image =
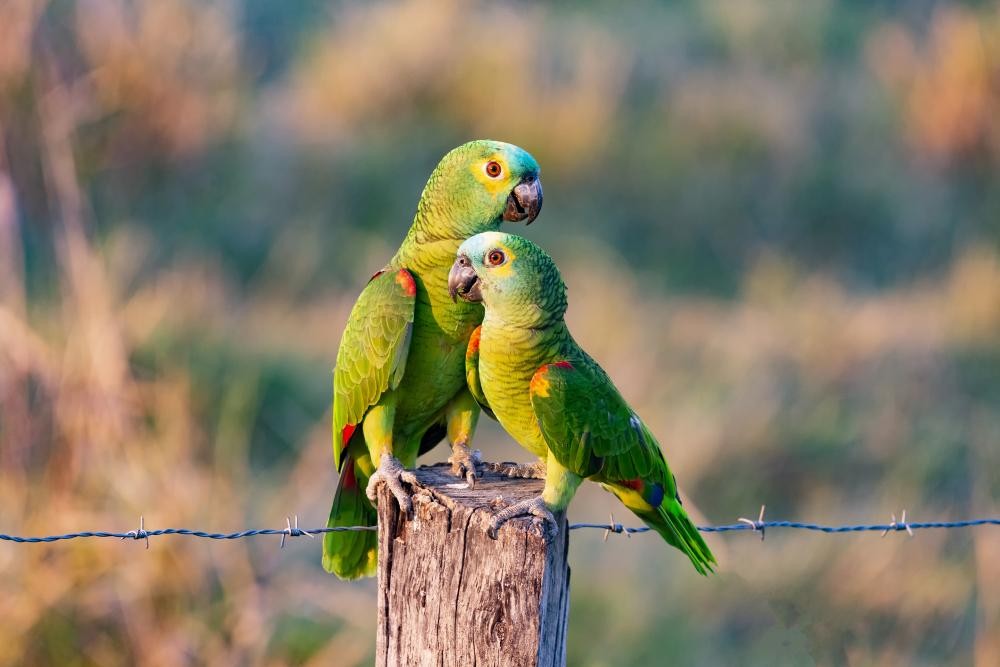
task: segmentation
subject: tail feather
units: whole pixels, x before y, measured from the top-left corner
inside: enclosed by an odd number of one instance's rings
[[[373,531],[343,531],[324,534],[322,563],[325,570],[346,581],[375,575],[377,563],[377,533]],[[327,526],[377,526],[377,513],[365,494],[366,478],[358,473],[354,460],[348,456],[344,463],[341,476],[331,510]]]
[[[641,513],[640,517],[651,527],[655,530],[670,544],[686,554],[699,574],[706,575],[713,571],[716,560],[697,528],[687,515],[680,503],[673,499],[665,499],[654,512]]]

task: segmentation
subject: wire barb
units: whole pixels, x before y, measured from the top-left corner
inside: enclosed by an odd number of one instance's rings
[[[755,521],[742,517],[738,518],[738,522],[748,525],[752,531],[756,532],[759,531],[761,536],[761,541],[764,541],[765,536],[765,532],[767,525],[764,520],[766,505],[762,505],[760,510],[758,519]]]
[[[885,537],[890,531],[901,531],[905,529],[909,536],[913,537],[914,533],[910,524],[906,520],[906,510],[903,508],[900,519],[897,523],[896,516],[893,512],[891,515],[892,521],[881,533],[881,537]]]
[[[144,539],[146,543],[145,548],[149,550],[149,533],[144,528],[144,516],[140,515],[139,529],[137,530],[130,531],[120,538],[123,540],[130,538],[137,540]]]
[[[614,518],[613,513],[609,513],[609,524],[605,531],[603,539],[606,543],[608,536],[612,533],[619,534],[624,533],[626,537],[631,538],[631,532],[620,523],[616,523]]]
[[[314,538],[313,532],[309,530],[300,529],[298,523],[298,516],[294,514],[294,527],[292,524],[292,520],[286,516],[286,528],[281,533],[281,538],[280,547],[282,550],[285,546],[286,537],[297,537],[305,535],[310,538]]]

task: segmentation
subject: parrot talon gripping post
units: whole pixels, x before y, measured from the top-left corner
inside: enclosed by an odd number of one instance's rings
[[[491,520],[487,533],[491,539],[497,539],[498,530],[505,523],[515,518],[527,516],[535,517],[532,522],[538,536],[548,540],[554,539],[558,535],[559,525],[553,513],[547,506],[540,495],[511,505],[497,512]]]
[[[379,467],[371,477],[366,489],[366,493],[371,502],[376,502],[378,484],[385,483],[399,504],[402,511],[405,515],[410,515],[412,511],[412,501],[408,492],[403,488],[403,483],[415,485],[417,480],[413,473],[405,469],[398,459],[387,452],[382,454]]]
[[[448,459],[453,474],[458,477],[464,478],[470,489],[475,488],[476,479],[480,476],[479,469],[483,464],[480,450],[471,450],[466,443],[456,443],[453,448],[453,453]]]

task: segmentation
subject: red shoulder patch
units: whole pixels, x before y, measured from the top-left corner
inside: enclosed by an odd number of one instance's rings
[[[477,326],[472,332],[467,349],[466,357],[469,358],[474,354],[478,354],[481,340],[481,326]]]
[[[357,424],[348,424],[343,427],[342,433],[342,444],[346,446],[356,430]]]
[[[641,493],[643,489],[644,485],[643,481],[638,478],[630,480],[624,480],[620,483],[625,487],[637,491]]]
[[[664,490],[661,484],[655,483],[648,484],[639,478],[629,480],[624,480],[618,483],[623,486],[639,493],[641,497],[653,507],[656,508],[660,506],[664,497]]]
[[[343,487],[348,490],[354,489],[357,485],[354,463],[352,457],[346,457],[342,473]]]
[[[403,288],[407,295],[412,297],[416,295],[416,283],[410,272],[405,269],[400,269],[397,273],[395,279],[397,283]]]
[[[550,384],[547,377],[549,369],[554,364],[545,364],[536,370],[529,383],[529,392],[533,395],[544,397],[548,397]]]
[[[574,369],[572,363],[566,360],[562,360],[541,366],[534,374],[529,384],[529,390],[533,393],[546,398],[549,394],[549,381],[548,376],[550,369],[555,368],[564,369]]]

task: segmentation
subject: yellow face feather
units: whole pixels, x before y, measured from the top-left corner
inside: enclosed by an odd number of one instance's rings
[[[506,196],[514,184],[510,176],[511,172],[508,164],[502,153],[493,153],[481,162],[474,162],[469,168],[473,175],[493,197]],[[491,161],[500,164],[501,172],[498,177],[492,177],[487,174],[486,167]]]
[[[491,271],[497,276],[503,278],[508,278],[514,273],[513,264],[517,257],[516,253],[506,244],[501,244],[496,245],[495,247],[505,254],[506,260],[502,265],[492,268]]]

